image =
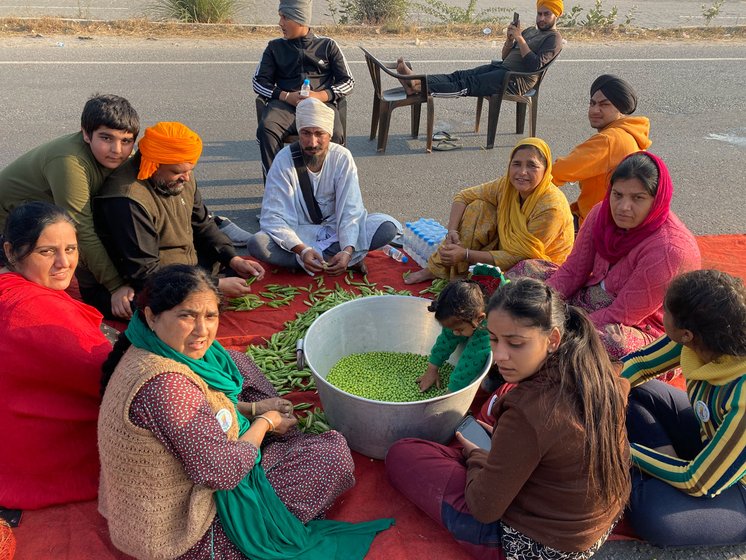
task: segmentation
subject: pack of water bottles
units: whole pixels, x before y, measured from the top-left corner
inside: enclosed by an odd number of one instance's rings
[[[447,228],[443,226],[433,219],[421,218],[414,222],[406,222],[404,230],[403,241],[403,245],[404,251],[414,259],[421,267],[425,267],[430,256],[435,252],[447,233]]]

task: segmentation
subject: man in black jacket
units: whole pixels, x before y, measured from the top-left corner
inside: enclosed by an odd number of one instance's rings
[[[335,110],[335,122],[332,142],[344,144],[344,133],[337,106],[340,100],[352,91],[354,82],[346,60],[336,42],[329,38],[314,35],[309,28],[311,20],[311,0],[281,0],[279,8],[279,24],[284,36],[269,42],[253,78],[253,90],[268,100],[258,124],[257,137],[260,147],[263,170],[265,177],[275,156],[283,146],[286,136],[297,134],[295,123],[295,106],[304,98],[300,91],[305,78],[311,82],[309,96],[321,100]]]

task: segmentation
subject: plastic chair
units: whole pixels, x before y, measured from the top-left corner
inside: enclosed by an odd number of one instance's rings
[[[392,111],[398,107],[411,106],[411,138],[418,138],[422,103],[427,103],[427,137],[426,152],[431,153],[434,121],[434,107],[433,100],[428,92],[426,75],[402,75],[395,72],[396,62],[383,62],[379,60],[364,48],[360,47],[364,54],[373,85],[374,91],[370,138],[372,141],[378,133],[377,152],[385,152],[386,148]],[[421,81],[421,91],[408,96],[403,87],[399,87],[383,90],[381,71],[396,79],[415,79]]]
[[[511,71],[507,72],[504,78],[501,92],[488,96],[478,97],[476,110],[475,133],[479,131],[483,102],[486,97],[488,101],[488,110],[487,149],[493,149],[494,145],[502,101],[511,101],[516,102],[516,134],[524,134],[527,107],[531,109],[531,119],[530,128],[531,136],[536,136],[539,90],[545,74],[557,57],[556,56],[550,62],[535,72],[523,72]],[[518,77],[526,78],[537,77],[535,84],[526,92],[522,94],[516,93],[516,84],[514,79]]]

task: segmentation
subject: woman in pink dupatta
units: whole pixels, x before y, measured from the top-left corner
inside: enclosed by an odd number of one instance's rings
[[[581,227],[572,251],[563,265],[559,266],[543,261],[530,260],[521,262],[508,273],[509,277],[530,276],[544,280],[570,303],[586,310],[594,323],[610,356],[615,360],[663,335],[662,310],[663,297],[671,280],[680,273],[700,268],[701,262],[700,253],[694,236],[670,209],[673,187],[667,167],[661,159],[649,152],[637,152],[624,159],[613,173],[604,200],[592,209]]]

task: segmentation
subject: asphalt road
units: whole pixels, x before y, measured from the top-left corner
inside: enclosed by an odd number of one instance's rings
[[[160,120],[182,120],[203,136],[206,147],[197,171],[206,199],[214,210],[237,220],[248,229],[254,229],[263,190],[257,145],[254,140],[256,120],[250,79],[265,42],[241,41],[143,40],[62,38],[44,37],[0,39],[0,133],[0,165],[5,165],[30,148],[75,128],[85,99],[94,92],[114,92],[125,96],[136,106],[146,127]],[[568,44],[543,85],[537,133],[547,141],[557,157],[592,134],[586,115],[589,83],[600,73],[613,72],[625,77],[639,90],[639,113],[652,119],[652,150],[668,163],[675,185],[674,210],[696,234],[746,232],[743,187],[746,140],[746,43],[632,44]],[[473,133],[475,106],[474,99],[436,100],[435,130],[447,130],[462,137],[463,150],[425,154],[425,138],[409,139],[409,109],[395,110],[386,154],[376,154],[375,143],[368,140],[373,89],[359,49],[353,44],[342,43],[357,83],[349,99],[348,146],[356,157],[366,204],[371,211],[385,211],[405,221],[426,215],[445,222],[452,194],[462,188],[490,180],[505,172],[509,150],[519,138],[514,132],[514,106],[506,104],[501,115],[495,150],[485,150],[486,110],[480,135]],[[415,69],[434,72],[473,66],[491,58],[490,41],[438,45],[382,42],[366,45],[384,59],[404,54],[412,59]],[[576,191],[571,187],[565,190],[572,199]]]
[[[0,0],[0,17],[52,15],[70,18],[95,19],[125,19],[153,16],[152,5],[161,3],[157,0],[129,0],[125,2],[113,0]],[[617,23],[623,23],[627,16],[632,15],[632,24],[644,27],[672,27],[705,25],[703,10],[713,5],[716,0],[603,0],[602,11],[605,16],[615,6],[618,10]],[[238,0],[242,9],[235,16],[235,22],[253,24],[276,24],[278,2],[271,0]],[[746,2],[742,0],[726,0],[712,21],[711,25],[741,25],[746,23]],[[528,0],[477,0],[475,14],[483,10],[497,7],[504,10],[504,19],[508,18],[517,9],[523,16],[534,10],[535,2]],[[315,25],[333,22],[327,0],[315,0],[313,21]],[[433,5],[431,0],[413,0],[408,19],[416,24],[432,21],[416,4]],[[567,0],[565,4],[568,12],[574,4],[582,8],[581,22],[595,4],[595,0]],[[464,8],[469,4],[468,0],[446,0],[447,5]],[[338,7],[343,4],[338,0],[334,4]]]
[[[256,121],[250,79],[265,43],[256,41],[126,40],[114,38],[77,39],[40,36],[36,38],[0,38],[0,167],[40,143],[77,128],[83,101],[93,92],[112,92],[128,97],[138,110],[145,126],[164,120],[181,120],[202,135],[206,149],[197,169],[202,190],[211,209],[230,216],[249,229],[256,229],[255,215],[262,197],[261,172],[254,135]],[[746,144],[746,43],[568,44],[543,85],[538,131],[559,156],[591,134],[586,115],[589,83],[600,73],[619,73],[636,86],[640,95],[639,113],[652,119],[653,150],[668,162],[675,185],[674,209],[696,234],[746,232],[743,187]],[[518,138],[511,130],[515,111],[508,105],[503,111],[495,150],[484,150],[485,133],[473,135],[474,99],[436,100],[436,130],[448,130],[462,137],[463,150],[424,154],[425,139],[408,139],[408,110],[395,111],[386,154],[376,154],[374,143],[368,140],[372,89],[360,52],[354,44],[341,42],[358,82],[349,101],[349,146],[356,158],[368,210],[388,212],[404,220],[425,216],[445,220],[452,195],[457,189],[487,181],[504,172],[509,151]],[[385,59],[402,53],[413,59],[416,69],[433,72],[473,66],[493,57],[489,39],[482,42],[429,44],[369,42],[365,45]],[[655,559],[662,560],[746,558],[746,547],[662,550],[639,543],[615,543],[606,544],[596,557],[603,560]]]

